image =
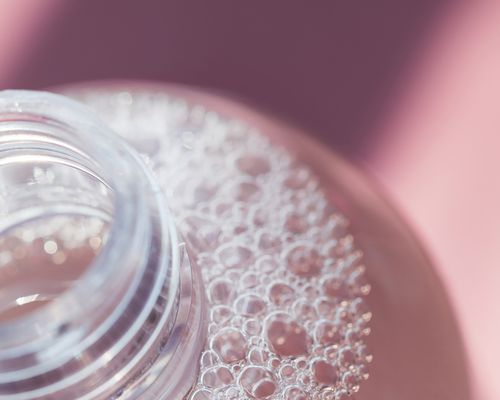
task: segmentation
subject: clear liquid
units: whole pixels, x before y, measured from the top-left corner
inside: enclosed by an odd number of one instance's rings
[[[66,215],[35,219],[9,228],[0,235],[0,323],[27,315],[56,298],[71,287],[85,272],[104,244],[108,228],[108,224],[98,217],[85,215]]]

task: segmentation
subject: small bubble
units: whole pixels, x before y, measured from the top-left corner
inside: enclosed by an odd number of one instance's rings
[[[270,166],[268,161],[263,157],[255,155],[248,154],[239,158],[236,162],[236,164],[240,171],[252,176],[256,176],[264,174],[270,171]]]
[[[338,372],[336,367],[327,362],[323,360],[318,360],[313,363],[313,368],[314,378],[319,384],[333,385],[337,382],[338,378]]]
[[[358,374],[363,378],[361,379],[367,380],[369,377],[369,373],[368,368],[366,365],[362,365],[358,367]]]
[[[315,286],[311,285],[310,285],[303,287],[302,292],[303,292],[305,297],[310,301],[312,301],[318,298],[318,290]]]
[[[369,362],[371,361],[371,355],[366,345],[364,344],[360,344],[362,345],[357,346],[356,351],[357,356]]]
[[[323,345],[327,345],[327,346],[340,343],[342,339],[342,335],[339,331],[337,326],[327,321],[322,321],[317,324],[315,331],[315,337],[317,341]]]
[[[269,319],[266,326],[267,339],[272,350],[277,354],[283,356],[296,356],[308,353],[309,339],[306,330],[297,322],[285,314],[276,314]]]
[[[254,200],[259,197],[261,193],[258,185],[252,182],[239,182],[233,189],[233,195],[236,200],[243,202],[249,202]]]
[[[293,306],[294,315],[299,319],[303,321],[311,320],[315,320],[317,317],[316,311],[314,307],[309,301],[305,300],[298,300]]]
[[[288,304],[294,299],[294,295],[295,293],[293,289],[288,285],[284,283],[275,283],[270,286],[269,292],[269,297],[272,302],[277,305],[280,306]]]
[[[35,237],[35,231],[31,229],[21,229],[20,238],[26,243],[30,243],[34,241]]]
[[[244,359],[246,355],[247,347],[246,340],[240,332],[234,329],[225,329],[214,336],[212,340],[211,346],[215,352],[219,355],[224,362],[230,363]]]
[[[243,370],[240,376],[239,382],[241,386],[250,397],[256,399],[266,399],[273,395],[277,389],[277,384],[274,376],[271,371],[268,370],[261,367],[251,366]]]
[[[259,283],[259,280],[257,275],[253,272],[248,272],[241,276],[240,283],[246,288],[252,288],[256,287]]]
[[[221,366],[217,366],[211,368],[204,372],[201,378],[204,385],[210,388],[217,388],[222,387],[229,384],[233,381],[233,376],[231,372],[227,367]]]
[[[266,309],[266,304],[264,300],[257,296],[249,294],[250,295],[244,295],[237,299],[235,305],[236,311],[242,315],[249,316],[255,316],[263,313]]]
[[[190,399],[193,400],[211,400],[213,399],[212,394],[211,392],[205,389],[199,389],[201,390],[197,390],[192,394]]]
[[[90,246],[93,250],[99,250],[102,244],[102,240],[101,238],[97,236],[90,237],[88,241]]]
[[[366,275],[364,272],[364,267],[360,266],[348,277],[347,283],[350,287],[350,291],[356,295],[363,295],[365,296],[369,294],[371,287],[367,281]]]
[[[233,313],[232,309],[226,306],[217,306],[211,309],[211,320],[218,324],[223,324],[230,320],[232,318],[233,314]]]
[[[317,250],[306,245],[297,245],[287,252],[286,257],[287,266],[290,271],[299,276],[306,277],[314,276],[319,274],[323,265],[323,259]]]
[[[339,351],[338,358],[341,365],[347,367],[354,364],[356,360],[354,352],[349,348],[344,348]]]
[[[296,190],[304,188],[308,182],[310,180],[311,176],[308,170],[304,168],[297,168],[290,171],[288,176],[283,182],[286,187],[290,189]]]
[[[304,386],[308,386],[310,384],[311,380],[310,376],[306,374],[301,374],[299,377],[299,382],[301,382]]]
[[[208,290],[210,299],[213,304],[229,304],[233,299],[235,295],[234,286],[231,281],[223,279],[219,279],[213,281],[210,285]]]
[[[334,345],[327,347],[324,352],[326,358],[330,360],[336,360],[338,355],[338,346],[339,345],[335,344]]]
[[[286,389],[285,394],[285,398],[283,399],[290,400],[308,400],[310,399],[308,394],[307,394],[301,389],[297,387],[291,387]]]
[[[253,223],[254,224],[258,227],[266,225],[269,221],[270,216],[268,210],[261,208],[256,208],[253,212],[252,219],[251,219]]]
[[[351,392],[357,392],[359,389],[359,378],[352,372],[348,371],[343,374],[342,378],[342,382],[347,389]]]
[[[344,281],[339,277],[330,275],[323,280],[322,285],[323,290],[326,295],[332,298],[337,298],[344,299],[349,297],[349,291]]]
[[[352,313],[359,315],[361,315],[364,320],[365,318],[368,322],[371,318],[371,312],[370,312],[366,303],[362,298],[355,298],[350,304],[349,308]]]
[[[290,379],[294,375],[295,371],[292,365],[288,364],[284,364],[280,369],[280,374],[282,378],[286,380]]]
[[[340,390],[336,395],[334,399],[337,400],[352,400],[352,399],[349,392],[345,390]]]
[[[270,367],[274,370],[276,370],[281,364],[281,362],[279,358],[271,358],[269,362]]]
[[[216,365],[219,361],[217,354],[214,352],[209,350],[204,352],[201,357],[201,365],[204,367],[210,367]]]
[[[181,226],[187,231],[186,238],[190,244],[192,246],[200,251],[206,251],[214,249],[218,245],[221,234],[221,230],[218,228],[217,224],[205,218],[193,215],[187,217],[181,222]]]
[[[259,334],[261,327],[259,320],[255,319],[251,319],[247,321],[246,321],[244,325],[244,330],[247,335],[251,336]]]
[[[328,388],[322,392],[321,395],[320,399],[323,400],[337,400],[337,397],[336,392],[334,389]]]
[[[258,245],[260,250],[265,251],[279,251],[281,247],[281,239],[278,237],[271,234],[267,232],[261,232],[258,237]]]
[[[252,260],[252,252],[247,247],[239,245],[228,245],[218,250],[218,254],[219,258],[223,265],[229,268],[243,268],[247,266]]]
[[[12,261],[12,255],[7,251],[2,251],[4,252],[0,252],[0,266],[4,266]]]
[[[306,218],[304,218],[301,214],[291,212],[286,218],[285,221],[285,229],[294,234],[301,234],[307,231],[309,225]]]
[[[52,260],[55,264],[60,265],[65,263],[67,259],[67,257],[65,253],[61,251],[57,251],[52,257]]]
[[[49,241],[45,241],[44,246],[43,244],[44,251],[48,254],[52,255],[56,253],[58,250],[58,245],[55,241],[51,240],[47,240]]]
[[[256,268],[260,273],[265,274],[269,274],[276,271],[279,267],[279,263],[271,256],[267,255],[269,256],[263,256],[258,259],[256,263]]]
[[[259,348],[254,348],[250,350],[249,355],[248,357],[251,363],[259,365],[266,363],[269,358],[269,353],[266,351]]]
[[[347,329],[345,333],[345,338],[347,342],[353,343],[358,342],[361,338],[362,334],[358,331],[355,329],[351,328]]]

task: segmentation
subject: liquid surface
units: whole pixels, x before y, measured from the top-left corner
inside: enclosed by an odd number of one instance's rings
[[[100,250],[106,237],[107,225],[101,219],[85,216],[56,216],[28,222],[9,229],[0,235],[0,322],[10,320],[24,316],[53,300],[73,285],[86,270]]]
[[[240,122],[231,120],[197,106],[193,107],[162,94],[118,93],[92,91],[79,97],[138,149],[157,174],[179,226],[202,273],[210,309],[208,342],[201,357],[199,378],[188,398],[192,400],[233,399],[252,399],[335,400],[344,399],[357,391],[362,380],[368,378],[367,367],[371,357],[364,341],[369,332],[370,313],[363,300],[370,288],[364,277],[363,257],[350,233],[347,219],[328,200],[313,172],[283,149],[270,143],[267,138]]]

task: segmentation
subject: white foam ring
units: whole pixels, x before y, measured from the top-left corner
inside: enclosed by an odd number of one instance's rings
[[[357,391],[362,380],[368,378],[367,365],[371,358],[364,342],[369,330],[370,314],[363,299],[370,289],[363,275],[362,255],[349,232],[348,221],[325,196],[320,182],[311,170],[282,148],[272,145],[266,137],[241,121],[223,117],[210,110],[168,97],[165,93],[131,92],[124,102],[123,91],[82,91],[76,97],[92,107],[118,132],[140,151],[155,171],[176,217],[178,225],[201,269],[210,305],[209,339],[201,358],[199,378],[189,396],[189,400],[218,399],[344,399]]]

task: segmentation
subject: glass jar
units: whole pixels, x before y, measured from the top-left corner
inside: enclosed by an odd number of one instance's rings
[[[356,392],[357,400],[396,398],[415,400],[426,397],[468,399],[469,388],[463,347],[448,301],[430,262],[407,227],[372,186],[357,170],[306,136],[303,132],[236,102],[187,88],[126,82],[73,86],[60,90],[95,110],[102,121],[75,103],[55,95],[29,92],[2,92],[0,100],[0,399],[192,399],[344,399]]]
[[[4,91],[0,98],[0,230],[3,261],[0,270],[0,398],[33,399],[125,398],[175,398],[190,388],[196,369],[192,366],[204,341],[204,308],[197,269],[192,268],[183,243],[178,240],[175,225],[156,182],[137,154],[81,106],[59,96],[44,93]]]

